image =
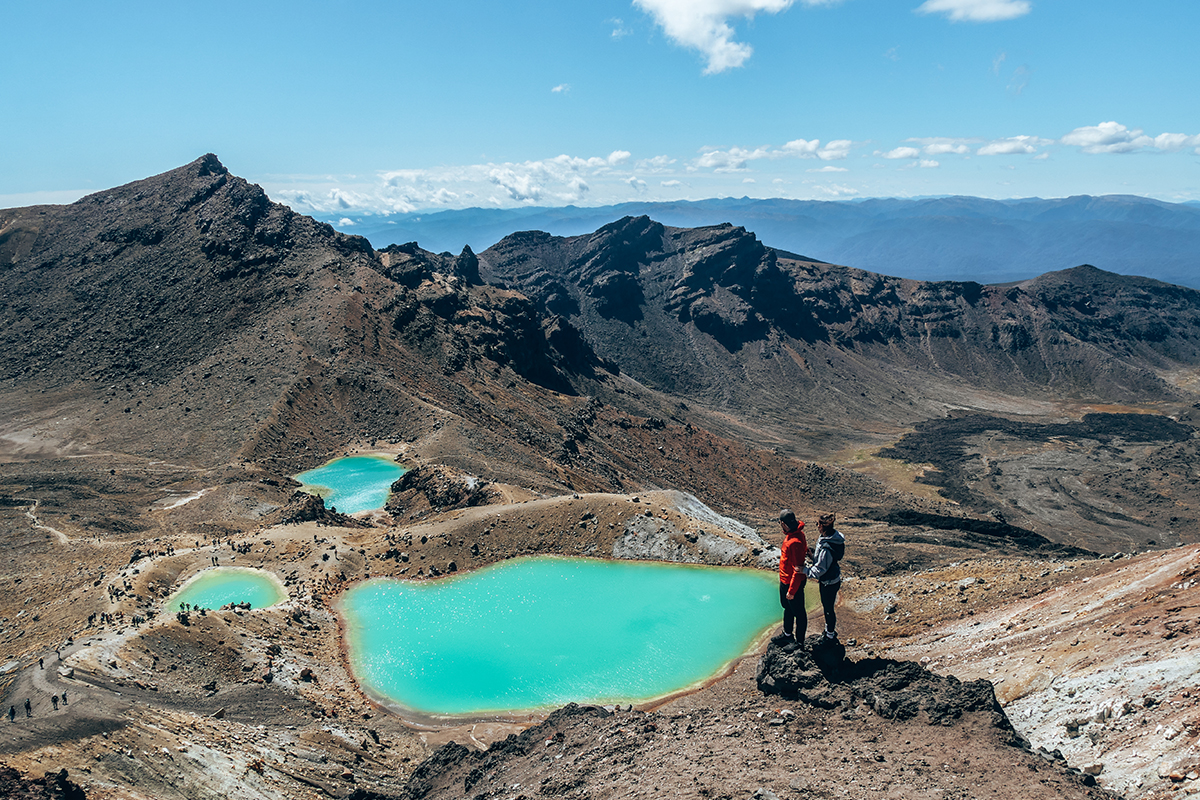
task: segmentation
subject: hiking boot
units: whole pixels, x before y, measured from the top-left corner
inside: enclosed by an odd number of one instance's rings
[[[795,641],[793,635],[785,633],[780,633],[771,639],[772,643],[779,644],[780,645]]]

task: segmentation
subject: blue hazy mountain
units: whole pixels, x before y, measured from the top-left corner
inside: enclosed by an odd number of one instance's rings
[[[515,231],[541,230],[561,237],[589,233],[621,217],[645,215],[672,227],[695,227],[729,222],[747,228],[770,247],[815,259],[899,277],[927,280],[971,280],[987,283],[1015,281],[1086,263],[1113,272],[1147,277],[1200,289],[1200,204],[1166,202],[1131,196],[1112,195],[1045,199],[993,200],[960,196],[917,199],[871,199],[856,201],[759,200],[727,198],[688,202],[630,203],[591,208],[569,206],[557,208],[473,209],[399,215],[351,217],[352,227],[336,224],[344,215],[324,217],[344,231],[363,235],[377,248],[414,241],[426,250],[459,252],[466,244],[478,253]]]

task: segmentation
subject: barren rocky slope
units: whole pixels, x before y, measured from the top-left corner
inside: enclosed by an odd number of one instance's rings
[[[1181,368],[1194,369],[1200,355],[1200,292],[1147,279],[1120,276],[1084,266],[1013,285],[911,281],[792,257],[764,246],[751,232],[728,225],[691,229],[668,228],[646,217],[625,218],[588,235],[563,238],[537,232],[514,233],[479,256],[483,277],[519,289],[577,326],[597,351],[642,382],[787,432],[786,438],[802,440],[825,419],[866,433],[873,423],[904,424],[933,415],[938,403],[958,403],[966,387],[1026,398],[1128,402],[1176,399],[1182,394],[1163,374]]]

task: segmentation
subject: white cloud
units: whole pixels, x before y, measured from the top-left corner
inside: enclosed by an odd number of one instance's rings
[[[827,143],[822,150],[817,153],[818,157],[822,160],[839,160],[844,159],[848,156],[852,143],[850,140],[832,140]]]
[[[337,225],[341,227],[349,227],[355,225],[355,221],[349,218],[343,218],[338,221]]]
[[[647,172],[660,172],[668,169],[670,165],[675,163],[676,159],[670,157],[665,155],[659,155],[648,159],[642,159],[637,162],[635,166],[638,171]]]
[[[818,168],[808,169],[807,172],[812,173],[832,173],[849,172],[847,168],[828,165]]]
[[[993,75],[999,75],[1002,66],[1007,57],[1007,52],[1002,51],[993,59],[992,70]]]
[[[883,53],[883,56],[887,59],[893,61],[899,61],[900,59],[898,52],[898,46],[893,46]]]
[[[850,187],[835,184],[831,184],[827,186],[818,185],[814,187],[817,191],[833,197],[850,196],[858,194],[858,190]]]
[[[727,150],[710,150],[704,153],[693,163],[696,168],[710,168],[717,172],[745,171],[748,161],[771,157],[771,151],[761,147],[754,150],[747,150],[736,146]]]
[[[610,166],[614,166],[622,164],[629,160],[632,154],[628,151],[622,150],[615,150],[607,157],[607,162]]]
[[[681,181],[674,179],[673,179],[660,182],[660,186],[667,188],[671,188],[683,185]]]
[[[1085,154],[1113,154],[1130,153],[1152,148],[1165,152],[1178,152],[1184,149],[1194,147],[1200,152],[1200,135],[1189,135],[1177,133],[1164,133],[1154,137],[1148,136],[1142,129],[1132,129],[1113,121],[1077,128],[1060,139],[1063,144],[1080,147]]]
[[[926,155],[966,154],[970,151],[970,147],[966,144],[959,142],[946,141],[944,142],[935,142],[925,145],[922,149]]]
[[[801,138],[788,142],[783,145],[782,150],[789,153],[799,155],[803,157],[810,157],[815,155],[819,149],[820,143],[820,139],[809,140],[805,140]]]
[[[1031,154],[1036,153],[1038,149],[1054,142],[1034,136],[1021,135],[992,141],[982,146],[976,151],[978,155],[998,155]]]
[[[886,159],[914,159],[920,157],[920,152],[917,148],[905,146],[901,146],[886,152],[881,152],[877,151],[875,155],[880,155]]]
[[[922,159],[919,163],[920,168],[924,168],[926,169],[933,168],[937,168],[941,165],[937,160],[927,159]]]
[[[747,177],[742,180],[743,185],[744,184],[754,184],[757,182],[756,179]]]
[[[817,157],[822,160],[846,159],[852,145],[851,140],[832,140],[822,147],[819,139],[808,140],[796,139],[788,142],[779,148],[759,147],[752,150],[736,147],[727,149],[703,148],[702,154],[687,168],[691,171],[704,168],[712,169],[717,172],[743,171],[748,168],[748,162],[764,159],[800,158],[805,159]]]
[[[1110,121],[1101,123],[1099,125],[1079,127],[1061,138],[1063,144],[1081,147],[1084,153],[1095,154],[1126,153],[1135,151],[1154,144],[1154,140],[1139,129],[1131,130],[1118,123]]]
[[[614,26],[611,34],[614,39],[619,39],[631,33],[631,31],[625,27],[623,20],[619,18],[613,18],[607,21]]]
[[[751,46],[734,40],[735,33],[728,20],[735,18],[751,19],[759,12],[773,14],[787,10],[796,0],[633,0],[634,4],[653,17],[669,39],[682,46],[700,52],[706,60],[705,74],[714,74],[742,66],[753,52]],[[805,6],[831,5],[841,0],[800,0]]]
[[[645,192],[648,186],[646,182],[634,176],[630,176],[625,182],[635,191],[639,193]]]
[[[530,173],[519,173],[510,168],[493,168],[488,175],[490,181],[504,190],[510,198],[519,202],[530,202],[540,200],[543,191],[534,174]]]
[[[553,87],[551,90],[552,93],[565,93],[569,92],[570,88],[570,84],[563,83]]]
[[[1189,147],[1193,147],[1197,148],[1197,152],[1200,153],[1200,135],[1195,135],[1189,136],[1184,134],[1164,133],[1154,137],[1154,146],[1158,149],[1167,152],[1176,152]]]
[[[1007,20],[1028,14],[1032,8],[1032,3],[1027,0],[926,0],[915,12],[924,14],[939,13],[944,14],[953,21],[987,22]]]

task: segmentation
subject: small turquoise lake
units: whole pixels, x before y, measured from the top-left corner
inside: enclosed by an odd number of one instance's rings
[[[269,607],[287,599],[287,593],[277,578],[261,570],[236,567],[219,567],[203,571],[189,581],[168,601],[167,610],[172,613],[179,611],[183,604],[208,609],[218,609],[227,604],[248,602],[254,609]]]
[[[640,702],[696,686],[719,673],[780,619],[777,575],[768,571],[656,563],[548,557],[507,560],[468,574],[434,581],[375,579],[360,583],[345,594],[341,602],[352,670],[363,688],[382,703],[433,716],[497,714],[557,707],[568,702],[595,703]]]
[[[322,497],[327,507],[335,508],[341,513],[350,514],[379,509],[385,505],[391,484],[408,470],[404,467],[394,462],[390,456],[363,455],[340,458],[314,469],[293,476],[304,485],[301,489]]]

